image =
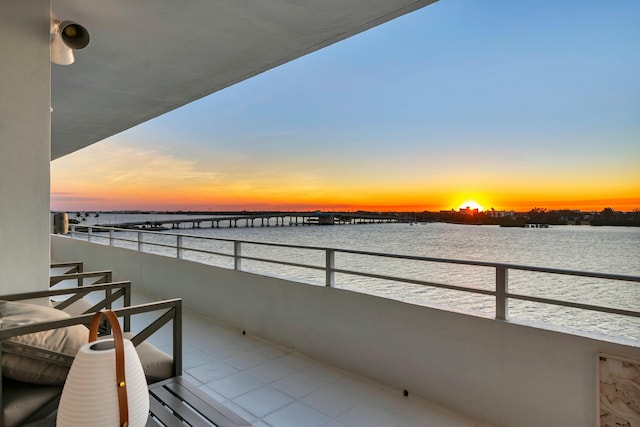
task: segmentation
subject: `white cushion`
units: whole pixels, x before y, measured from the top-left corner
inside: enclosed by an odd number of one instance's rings
[[[2,354],[2,372],[4,376],[16,380],[35,384],[56,385],[63,385],[70,368],[55,363],[34,359],[25,353],[20,355]],[[85,325],[75,325],[69,327],[53,329],[11,338],[7,341],[25,344],[52,351],[75,356],[79,348],[88,342],[89,331]],[[33,304],[28,304],[6,301],[0,301],[0,328],[5,329],[13,327],[26,325],[38,322],[62,319],[70,317],[67,313],[57,309]]]

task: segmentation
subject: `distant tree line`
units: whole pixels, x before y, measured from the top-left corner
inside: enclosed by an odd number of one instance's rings
[[[640,226],[640,209],[635,209],[631,212],[627,213],[614,211],[612,208],[605,208],[591,219],[590,223],[595,226],[602,225],[629,226]]]
[[[91,215],[91,213],[87,212],[82,213],[82,212],[77,211],[75,215],[75,218],[69,218],[68,220],[70,224],[79,224],[82,222],[86,222],[87,220]],[[94,217],[97,218],[101,215],[97,212],[95,212]]]
[[[433,212],[425,211],[411,214],[416,222],[442,222],[466,224],[513,226],[523,226],[530,224],[564,225],[623,226],[640,226],[640,209],[635,209],[631,212],[620,212],[608,207],[599,212],[592,213],[573,210],[551,210],[536,207],[527,212],[517,212],[503,216],[497,216],[491,211],[474,211],[470,212],[448,211]]]
[[[423,222],[442,222],[463,224],[494,225],[517,227],[529,224],[566,225],[621,226],[640,226],[640,208],[635,209],[631,212],[620,212],[608,207],[599,212],[584,212],[573,210],[548,210],[544,208],[533,207],[530,211],[524,212],[503,213],[504,216],[499,216],[495,210],[481,211],[470,211],[462,212],[453,210],[449,211],[431,212],[427,211],[410,213],[402,212],[396,213],[410,221]],[[97,212],[93,214],[87,212],[75,212],[75,218],[70,217],[69,222],[75,224],[86,222],[88,217],[93,216],[97,218],[101,215]],[[157,213],[212,214],[212,212],[191,211],[183,212],[152,212]],[[232,212],[239,215],[250,211]],[[135,211],[135,213],[153,213],[151,212]],[[214,214],[221,214],[221,211]]]

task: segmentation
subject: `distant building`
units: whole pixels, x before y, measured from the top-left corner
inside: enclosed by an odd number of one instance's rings
[[[477,208],[471,209],[473,208],[467,207],[465,208],[461,208],[459,209],[459,213],[466,215],[475,215],[479,213],[479,209]]]
[[[515,217],[516,213],[515,211],[511,210],[512,211],[508,211],[500,210],[500,211],[492,209],[489,211],[484,211],[484,214],[491,217],[496,218],[511,217]]]

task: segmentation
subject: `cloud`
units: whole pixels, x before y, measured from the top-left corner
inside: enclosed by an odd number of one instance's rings
[[[52,162],[52,182],[55,187],[64,187],[68,186],[81,188],[92,187],[108,187],[151,188],[162,186],[173,187],[187,185],[211,184],[219,180],[218,174],[211,170],[203,169],[196,160],[176,156],[161,147],[148,146],[137,144],[133,141],[116,141],[112,139],[95,144],[85,149]]]
[[[67,192],[51,192],[51,203],[72,202],[80,202],[78,203],[87,202],[93,202],[100,201],[102,198],[89,196],[82,194],[73,193]]]

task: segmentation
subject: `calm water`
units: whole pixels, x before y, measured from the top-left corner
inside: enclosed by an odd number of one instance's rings
[[[596,272],[640,276],[640,228],[621,227],[559,226],[543,229],[507,228],[492,226],[472,226],[435,223],[418,225],[400,224],[383,224],[292,227],[288,226],[248,227],[236,227],[184,229],[169,231],[184,234],[261,242],[278,243],[455,259],[495,262]],[[620,282],[528,272],[509,271],[509,288],[511,292],[635,310],[640,310],[640,283]],[[412,262],[385,258],[358,256],[337,253],[335,267],[353,270],[491,290],[495,288],[495,270],[491,268],[445,264]],[[409,302],[477,313],[492,316],[495,312],[495,299],[480,295],[347,275],[336,274],[336,287],[374,294]],[[511,300],[509,308],[511,318],[640,339],[640,320],[561,307]],[[267,247],[243,244],[243,255],[324,266],[325,252]],[[315,284],[324,284],[324,272],[243,260],[243,270],[284,277]],[[102,214],[98,219],[88,218],[87,224],[162,219],[167,215],[120,215]],[[185,238],[184,245],[228,253],[233,253],[231,244]],[[185,258],[232,268],[232,259],[186,251]],[[154,240],[175,244],[175,237],[156,237]],[[148,247],[144,250],[162,253],[162,249]],[[176,251],[163,250],[174,257]]]

